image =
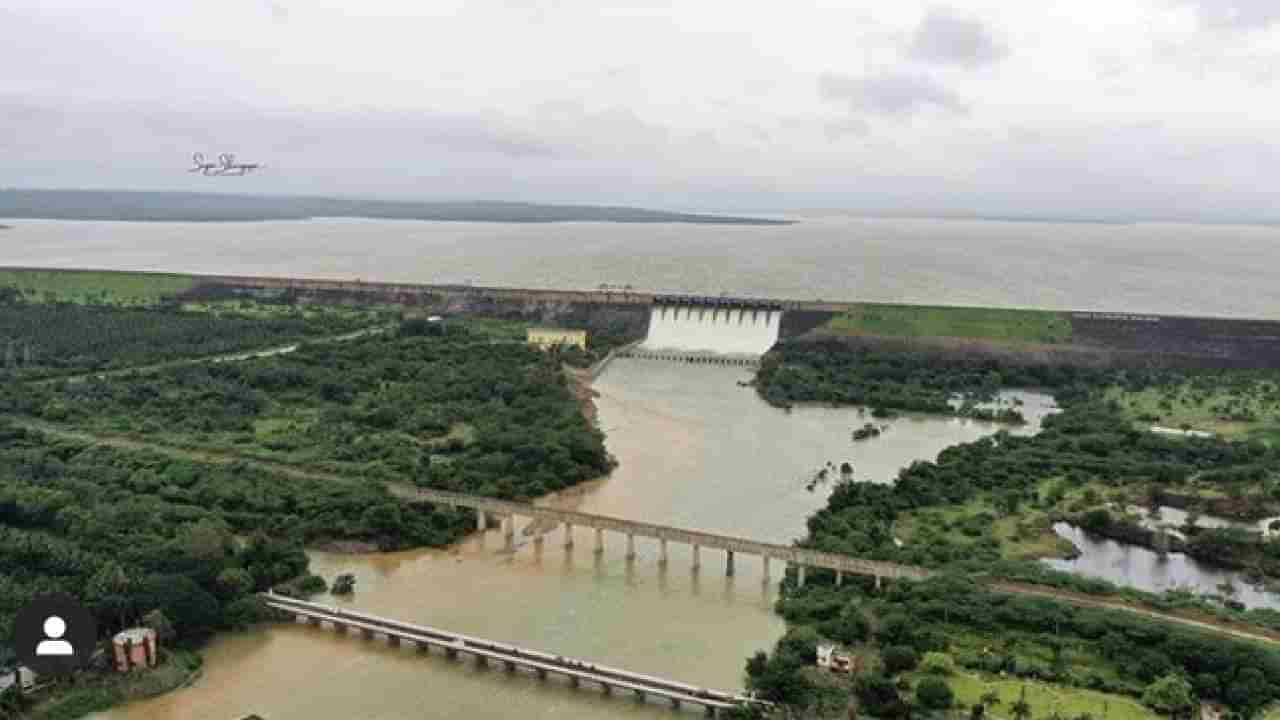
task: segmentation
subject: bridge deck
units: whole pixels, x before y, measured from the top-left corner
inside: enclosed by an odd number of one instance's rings
[[[575,659],[428,627],[267,593],[262,596],[268,606],[300,617],[356,629],[423,646],[432,646],[542,673],[552,673],[597,684],[603,688],[628,690],[644,696],[652,695],[680,703],[701,705],[711,710],[719,710],[746,704],[767,704],[749,697],[728,692],[703,688],[672,680],[641,674]]]
[[[457,507],[466,507],[501,515],[515,515],[606,530],[767,557],[802,566],[826,569],[846,573],[894,579],[924,580],[931,575],[925,568],[857,558],[828,552],[764,542],[742,538],[581,512],[542,507],[524,503],[482,497],[431,489],[398,486],[393,490],[402,497]]]

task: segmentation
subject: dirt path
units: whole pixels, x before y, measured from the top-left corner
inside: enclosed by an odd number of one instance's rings
[[[145,451],[176,459],[217,464],[244,463],[256,469],[302,479],[340,483],[351,483],[357,480],[336,474],[250,458],[230,453],[180,448],[125,437],[92,433],[21,416],[4,415],[0,417],[18,426],[66,439],[134,451]],[[1127,603],[1048,587],[1014,582],[996,581],[988,584],[989,588],[998,592],[1048,598],[1081,606],[1126,612],[1210,633],[1257,642],[1271,647],[1280,646],[1280,633],[1255,626],[1234,625],[1214,618],[1202,616],[1190,617],[1158,611]],[[392,482],[387,487],[395,496],[406,497]]]
[[[35,385],[46,385],[60,382],[79,383],[91,378],[104,379],[112,377],[134,374],[149,374],[175,367],[208,363],[236,362],[293,353],[303,344],[324,344],[350,341],[371,335],[387,332],[393,326],[387,325],[380,325],[340,335],[301,339],[291,344],[210,356],[177,359],[158,363],[99,372],[68,376],[63,376],[30,381]]]
[[[1106,600],[1095,596],[1043,586],[1003,581],[989,582],[987,586],[994,591],[1019,595],[1043,597],[1082,606],[1127,612],[1216,634],[1227,635],[1268,645],[1280,645],[1280,633],[1262,627],[1233,624],[1213,617],[1200,615],[1188,616],[1162,612],[1125,602]]]

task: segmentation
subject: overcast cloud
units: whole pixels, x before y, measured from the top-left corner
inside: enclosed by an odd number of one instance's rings
[[[295,192],[425,199],[477,199],[634,204],[673,209],[771,211],[820,207],[879,212],[1280,220],[1271,188],[1280,186],[1280,114],[1274,68],[1280,60],[1280,3],[1273,0],[1088,0],[1049,4],[999,0],[808,3],[543,0],[365,0],[359,4],[255,0],[179,3],[152,0],[92,5],[61,0],[10,0],[0,13],[0,161],[0,186]],[[185,172],[195,151],[268,164],[265,172],[243,178],[208,178]]]
[[[975,67],[996,62],[1004,56],[1006,51],[1002,44],[983,23],[948,8],[932,8],[917,27],[912,43],[912,56],[925,62],[952,63],[964,66]]]

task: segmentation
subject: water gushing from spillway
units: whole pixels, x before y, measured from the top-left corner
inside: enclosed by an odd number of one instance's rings
[[[778,340],[781,311],[758,309],[664,306],[655,306],[651,312],[648,336],[641,347],[647,351],[681,351],[685,352],[759,356],[768,351]]]

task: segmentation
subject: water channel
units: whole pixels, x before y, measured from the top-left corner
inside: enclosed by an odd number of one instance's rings
[[[313,553],[313,570],[329,578],[347,570],[357,575],[357,591],[349,603],[359,609],[722,689],[739,689],[745,657],[772,645],[785,627],[772,611],[776,582],[766,584],[758,558],[738,557],[736,577],[725,578],[722,554],[704,549],[701,571],[692,572],[689,549],[674,544],[665,571],[657,563],[657,547],[638,540],[639,558],[628,564],[623,536],[606,536],[606,552],[595,557],[589,530],[579,528],[573,552],[564,551],[560,529],[549,534],[540,555],[523,532],[515,555],[503,554],[499,530],[471,538],[450,549],[355,556]],[[611,477],[542,501],[588,511],[786,543],[803,534],[805,518],[824,503],[829,486],[805,489],[814,472],[828,462],[852,461],[858,478],[886,482],[912,460],[933,458],[945,447],[992,434],[1000,425],[952,418],[905,416],[892,421],[888,433],[854,444],[849,433],[865,421],[854,408],[799,407],[787,412],[765,405],[752,389],[737,385],[751,374],[740,368],[619,359],[597,380],[599,421],[620,464]],[[673,717],[667,706],[606,697],[594,691],[473,666],[303,626],[276,626],[220,636],[207,648],[204,676],[190,688],[99,715],[100,720],[229,720],[253,712],[271,720],[400,720],[407,717],[532,718]],[[1034,422],[1018,432],[1033,432],[1051,404],[1042,396],[1023,393],[1024,410]]]

